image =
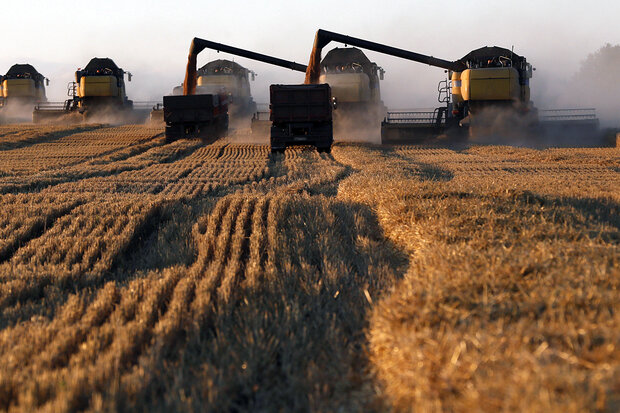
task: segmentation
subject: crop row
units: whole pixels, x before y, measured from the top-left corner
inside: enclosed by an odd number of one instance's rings
[[[57,218],[49,229],[40,234],[30,231],[29,235],[36,235],[22,246],[14,251],[10,258],[0,266],[0,281],[3,286],[0,296],[0,309],[4,311],[15,303],[33,300],[43,307],[48,299],[52,299],[55,291],[76,290],[92,285],[97,285],[104,282],[106,274],[112,267],[115,261],[139,234],[149,218],[159,208],[158,204],[147,199],[115,198],[110,197],[91,201],[71,209],[67,206],[62,209],[63,215],[58,212],[53,212]],[[37,220],[32,220],[31,226],[36,224]]]
[[[108,155],[130,145],[135,145],[149,140],[161,133],[159,129],[131,126],[126,127],[106,128],[72,134],[60,138],[52,142],[45,142],[12,150],[0,151],[0,175],[19,175],[36,173],[47,170],[66,167],[90,160],[95,157],[100,157]]]

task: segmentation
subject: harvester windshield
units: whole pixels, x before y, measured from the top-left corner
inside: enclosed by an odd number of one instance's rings
[[[234,97],[233,102],[240,97],[248,97],[251,95],[250,91],[249,76],[252,72],[235,62],[228,60],[219,59],[208,63],[202,67],[197,72],[197,87],[196,94],[223,93],[229,93]]]
[[[459,60],[469,69],[503,67],[512,67],[518,70],[522,79],[531,78],[531,65],[527,63],[526,58],[516,54],[511,50],[495,46],[491,47],[483,47],[470,52]]]
[[[234,75],[243,76],[249,73],[249,70],[245,68],[237,63],[229,60],[219,59],[210,62],[206,64],[198,70],[198,76],[211,75]]]
[[[371,62],[362,51],[356,48],[335,48],[327,53],[321,62],[321,68],[323,73],[360,73],[364,72],[370,76],[373,74],[373,64],[375,68],[377,66]]]
[[[15,64],[9,69],[3,79],[32,79],[36,81],[44,81],[44,76],[39,73],[32,65],[28,64]]]
[[[112,59],[108,58],[92,58],[85,68],[79,71],[82,76],[109,76],[109,75],[123,77],[124,71],[117,66]]]

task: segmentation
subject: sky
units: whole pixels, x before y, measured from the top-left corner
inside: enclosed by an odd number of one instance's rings
[[[562,1],[551,0],[507,2],[485,0],[459,1],[350,1],[346,0],[305,2],[284,0],[244,1],[105,1],[46,1],[32,0],[25,7],[23,2],[8,2],[2,6],[3,35],[0,72],[4,73],[13,63],[30,63],[49,79],[48,99],[54,101],[66,100],[66,84],[72,80],[76,69],[85,66],[92,57],[110,57],[121,67],[133,74],[132,82],[127,84],[127,93],[133,101],[159,100],[183,80],[189,46],[194,36],[306,64],[308,60],[316,31],[320,28],[449,60],[455,60],[482,46],[514,47],[514,52],[526,57],[537,69],[531,82],[533,102],[542,107],[553,107],[584,59],[607,43],[620,44],[620,2],[616,0]],[[386,70],[385,80],[381,84],[383,100],[389,108],[419,108],[437,106],[437,83],[445,77],[444,70],[373,52],[367,52],[368,57]],[[303,74],[234,56],[235,61],[259,74],[252,84],[252,92],[257,103],[268,102],[268,86],[273,83],[303,83]],[[198,66],[218,58],[234,58],[229,55],[206,50],[198,56]],[[323,53],[341,44],[331,44]]]

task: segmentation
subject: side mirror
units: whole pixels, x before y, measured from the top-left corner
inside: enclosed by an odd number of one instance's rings
[[[132,78],[132,76],[131,72],[126,72],[128,77],[128,81],[131,82]]]
[[[384,80],[385,69],[384,71],[384,69],[380,67],[379,70],[379,76],[380,80]]]
[[[251,80],[254,81],[255,81],[255,79],[257,75],[254,71],[249,72],[251,73]]]
[[[50,82],[48,78],[45,78],[46,86],[50,86],[49,85]]]
[[[533,71],[537,70],[532,66],[532,65],[528,63],[526,67],[526,74],[527,78],[532,78],[533,76]]]
[[[338,107],[338,102],[336,97],[332,97],[332,103],[331,101],[333,109],[336,110]]]

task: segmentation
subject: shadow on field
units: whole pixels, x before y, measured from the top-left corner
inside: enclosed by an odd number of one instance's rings
[[[203,198],[199,197],[192,199],[181,199],[165,203],[153,213],[135,233],[127,248],[116,259],[111,270],[117,280],[124,281],[131,277],[142,276],[152,270],[160,270],[178,265],[189,266],[195,258],[196,254],[189,235],[199,216],[208,214],[219,198]]]
[[[558,197],[546,196],[525,191],[517,199],[523,204],[536,206],[540,208],[546,219],[559,224],[582,229],[584,234],[593,237],[600,236],[605,242],[620,242],[620,204],[608,198],[590,198]],[[604,230],[598,226],[611,227]]]
[[[43,143],[48,143],[69,136],[80,133],[87,132],[105,127],[107,125],[99,124],[93,125],[77,125],[71,126],[66,129],[47,132],[33,132],[32,135],[28,134],[24,139],[18,139],[5,141],[1,138],[10,137],[13,135],[18,135],[24,132],[18,129],[14,132],[0,132],[0,151],[10,150]]]
[[[385,154],[399,160],[404,162],[402,169],[422,181],[437,181],[446,182],[452,180],[454,176],[453,172],[437,165],[416,161],[414,157],[406,157],[393,151],[396,148],[390,148],[385,151]]]
[[[374,391],[368,372],[365,331],[371,302],[379,298],[395,282],[402,277],[408,266],[407,257],[385,238],[375,215],[366,205],[339,202],[323,196],[295,195],[273,199],[266,230],[269,235],[265,268],[257,283],[250,285],[243,282],[235,289],[231,300],[217,302],[207,322],[188,334],[188,341],[170,354],[174,360],[159,360],[160,365],[150,367],[158,372],[139,394],[115,394],[123,403],[132,400],[140,406],[156,410],[269,411],[303,410],[326,411],[356,411],[373,409]]]
[[[615,395],[613,385],[605,383],[600,389],[580,384],[590,383],[600,366],[615,362],[612,353],[593,359],[586,375],[582,366],[551,357],[530,362],[542,342],[555,354],[564,352],[582,360],[606,348],[614,348],[616,338],[615,319],[618,284],[618,246],[620,242],[620,203],[608,198],[583,198],[546,195],[521,190],[471,194],[439,187],[426,189],[400,210],[415,217],[416,223],[426,231],[427,247],[414,258],[413,269],[373,311],[369,334],[372,354],[371,361],[381,384],[395,411],[432,411],[436,405],[447,411],[469,411],[485,405],[484,411],[563,411],[568,400],[593,407],[596,393]],[[569,392],[553,392],[571,380],[580,383]],[[566,325],[578,325],[583,330],[568,332]],[[471,346],[467,337],[474,337],[477,343]],[[596,407],[605,412],[605,400]],[[437,381],[437,372],[442,372],[442,381]],[[579,411],[597,410],[580,406]],[[559,365],[564,373],[558,376]],[[476,393],[469,392],[474,385]]]
[[[454,178],[454,174],[450,171],[442,168],[436,165],[428,164],[427,163],[415,162],[415,164],[420,170],[416,173],[421,181],[441,181],[446,182],[451,180]]]

